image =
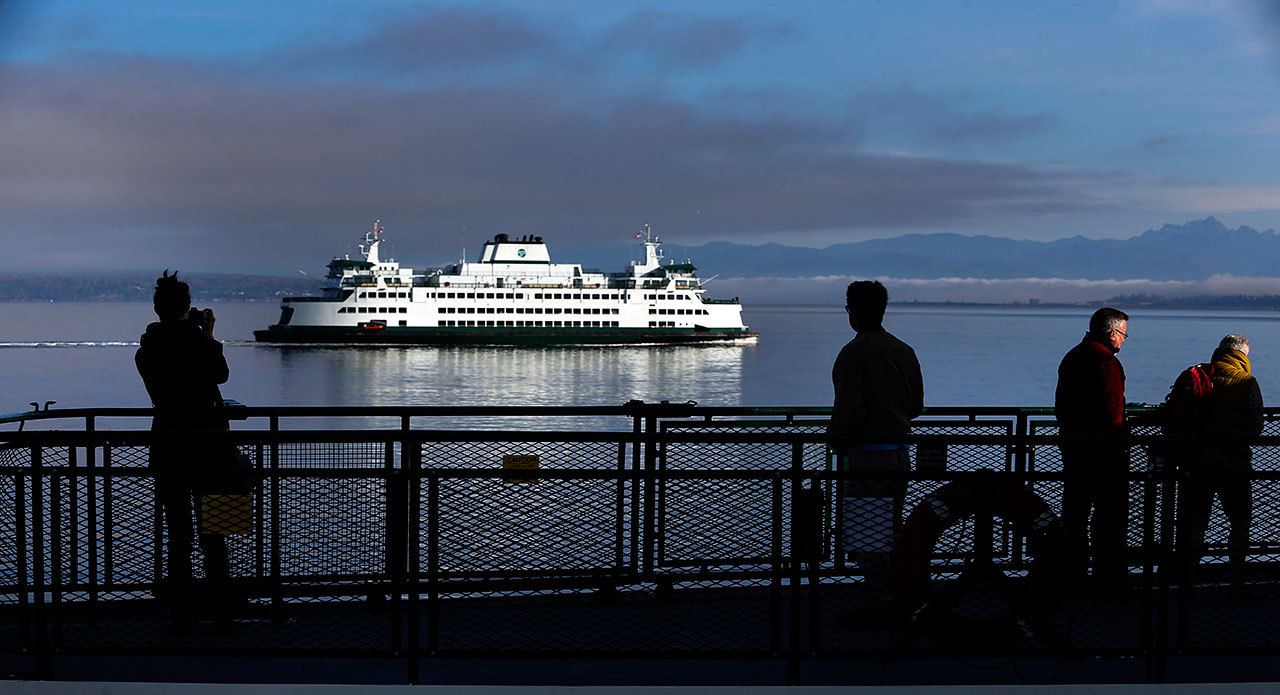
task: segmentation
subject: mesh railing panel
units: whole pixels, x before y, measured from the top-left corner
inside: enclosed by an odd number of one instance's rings
[[[25,522],[25,508],[18,505],[18,486],[26,483],[19,476],[9,474],[3,469],[11,466],[5,465],[0,470],[0,653],[15,653],[26,643],[26,635],[22,627],[28,614],[25,606],[20,605],[21,597],[18,590],[21,576],[26,573],[23,567],[19,549],[19,526]],[[29,540],[22,543],[29,554]],[[0,457],[7,453],[0,450]]]
[[[19,506],[20,486],[26,487],[26,478],[10,473],[9,469],[20,468],[30,465],[31,449],[26,447],[0,447],[0,587],[15,587],[20,581],[20,550],[19,545],[20,525],[26,522],[26,505]],[[11,591],[1,591],[0,596],[0,606],[17,603],[17,595]],[[30,539],[25,542],[25,551],[30,552]],[[29,492],[24,491],[21,495],[25,500],[29,498]]]
[[[300,474],[281,476],[278,481],[280,502],[278,510],[280,567],[282,578],[291,579],[332,576],[373,578],[386,573],[387,481],[381,477],[313,477]]]
[[[148,475],[108,475],[102,478],[97,488],[102,504],[100,539],[103,545],[100,569],[103,585],[109,587],[120,584],[153,582],[156,578],[162,556],[161,549],[165,540],[162,523],[158,523],[160,513],[156,497],[154,480]],[[147,452],[145,447],[118,447],[111,449],[111,468],[137,469],[146,465]]]
[[[772,480],[734,479],[699,479],[664,478],[659,481],[657,542],[658,564],[664,566],[760,564],[774,560],[774,533],[771,525],[775,501],[782,504],[781,494],[776,494]],[[783,543],[779,550],[784,556],[789,550],[789,543]]]
[[[574,479],[545,478],[536,481],[508,482],[500,478],[440,478],[438,485],[438,569],[451,576],[555,574],[580,574],[600,571],[617,572],[627,565],[631,547],[630,530],[632,482],[606,478]],[[430,489],[424,480],[420,489],[420,537],[428,537]],[[421,542],[420,571],[426,571],[431,560]]]

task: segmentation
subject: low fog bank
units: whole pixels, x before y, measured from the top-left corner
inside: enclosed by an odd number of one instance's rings
[[[1098,302],[1119,295],[1145,294],[1173,298],[1212,295],[1280,295],[1280,278],[1216,275],[1200,281],[1159,281],[1146,279],[1098,280],[1054,278],[1024,278],[1002,279],[963,278],[912,279],[881,277],[824,276],[808,278],[716,278],[706,285],[709,297],[740,297],[746,304],[841,304],[846,284],[856,279],[878,279],[888,287],[891,301],[1026,303],[1033,300],[1044,303]]]

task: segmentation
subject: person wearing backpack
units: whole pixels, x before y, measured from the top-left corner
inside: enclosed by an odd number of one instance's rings
[[[1101,593],[1119,595],[1127,591],[1126,546],[1128,449],[1121,437],[1128,431],[1125,419],[1125,377],[1123,367],[1116,355],[1127,339],[1128,315],[1116,308],[1102,307],[1091,316],[1088,330],[1081,342],[1067,352],[1060,364],[1055,399],[1055,412],[1060,434],[1071,439],[1060,443],[1063,471],[1070,475],[1063,484],[1062,522],[1070,543],[1070,566],[1079,579],[1087,575],[1090,534],[1092,538],[1096,586]]]
[[[1206,437],[1235,438],[1242,441],[1227,443],[1205,443],[1186,452],[1180,462],[1184,475],[1179,498],[1178,546],[1185,580],[1190,581],[1202,555],[1213,498],[1217,494],[1229,524],[1228,549],[1231,593],[1239,595],[1245,590],[1242,579],[1252,519],[1252,505],[1250,479],[1252,450],[1245,440],[1262,434],[1264,405],[1259,384],[1251,372],[1248,337],[1231,333],[1223,338],[1207,366],[1210,385],[1194,402],[1180,405],[1190,423],[1185,432]],[[1178,385],[1176,381],[1169,402],[1179,400]]]

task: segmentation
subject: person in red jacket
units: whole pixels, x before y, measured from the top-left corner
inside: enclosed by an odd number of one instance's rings
[[[1126,545],[1128,452],[1123,440],[1065,441],[1060,445],[1064,472],[1073,475],[1063,483],[1062,522],[1072,544],[1072,563],[1079,576],[1087,573],[1090,534],[1092,538],[1095,579],[1104,593],[1122,592],[1127,588],[1125,557]],[[1128,338],[1128,315],[1118,309],[1103,307],[1091,316],[1088,332],[1080,343],[1067,352],[1059,365],[1055,409],[1060,434],[1068,437],[1087,435],[1116,437],[1125,434],[1125,377],[1123,368],[1116,355]],[[1090,525],[1090,508],[1094,517]]]

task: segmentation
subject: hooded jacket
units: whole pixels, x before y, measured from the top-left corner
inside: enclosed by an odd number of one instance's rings
[[[221,408],[222,400],[219,385],[227,381],[229,372],[221,343],[206,336],[196,324],[186,320],[170,320],[151,323],[141,337],[140,346],[135,355],[135,363],[155,410],[151,431],[170,431],[199,430],[221,431],[229,429],[227,418]],[[160,443],[151,448],[151,466],[158,470],[173,470],[207,463],[215,454],[195,442],[187,444]]]
[[[1211,379],[1214,387],[1206,396],[1196,424],[1196,433],[1209,436],[1252,437],[1260,435],[1263,428],[1263,400],[1258,382],[1251,373],[1251,362],[1243,352],[1227,348],[1219,348],[1213,353]],[[1247,443],[1218,445],[1208,444],[1201,449],[1199,460],[1201,465],[1220,471],[1243,472],[1249,469],[1251,458],[1251,448]]]

